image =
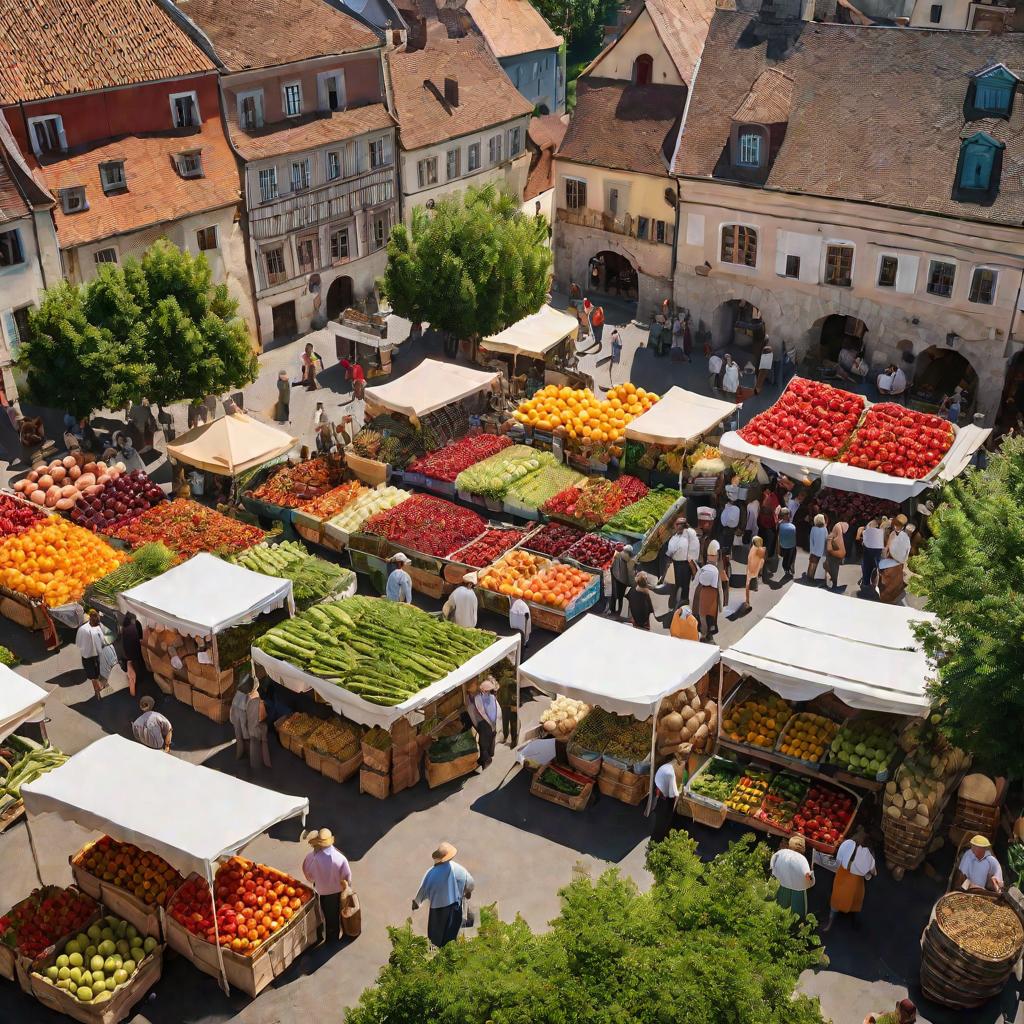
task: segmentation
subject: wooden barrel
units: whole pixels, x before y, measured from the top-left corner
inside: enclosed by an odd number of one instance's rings
[[[1001,992],[1024,947],[1024,929],[1015,911],[995,894],[976,892],[953,892],[942,897],[936,905],[922,940],[921,988],[932,1001],[956,1008],[978,1007]]]

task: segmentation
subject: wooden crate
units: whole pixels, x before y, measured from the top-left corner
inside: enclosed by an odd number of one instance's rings
[[[74,995],[44,981],[39,973],[32,973],[30,978],[31,994],[41,1003],[51,1009],[85,1024],[118,1024],[130,1016],[134,1008],[161,978],[164,946],[159,944],[144,960],[129,980],[113,992],[110,999],[100,1004],[81,1003]],[[57,954],[55,952],[33,962],[33,971],[43,971],[54,963]]]
[[[380,773],[387,773],[391,768],[392,746],[382,749],[363,742],[361,748],[363,763],[366,767]]]
[[[458,758],[445,762],[435,763],[430,761],[428,753],[426,764],[426,774],[428,786],[433,788],[472,772],[476,769],[479,761],[479,751],[473,751]]]
[[[589,759],[578,755],[571,751],[567,751],[567,758],[569,763],[575,770],[584,775],[595,779],[601,772],[602,768],[602,758],[600,754],[594,758]]]
[[[688,797],[682,797],[681,801],[683,809],[696,823],[717,829],[722,827],[727,819],[728,809],[723,805],[719,808],[704,805]]]
[[[346,449],[345,460],[347,466],[358,479],[371,486],[375,486],[387,481],[390,468],[388,464],[356,455],[351,449]]]
[[[379,799],[386,799],[390,794],[390,775],[386,773],[381,773],[373,770],[364,765],[360,770],[359,777],[360,793],[367,793]]]
[[[43,606],[31,602],[26,598],[12,594],[0,598],[0,613],[6,618],[24,628],[31,630],[42,630],[46,625],[48,616]]]
[[[194,691],[189,681],[175,677],[171,679],[174,698],[189,707],[193,707],[193,697]]]
[[[649,776],[636,776],[640,781],[636,783],[629,783],[615,782],[603,777],[598,777],[598,787],[601,794],[617,799],[629,805],[636,806],[646,799],[649,789]]]
[[[234,668],[219,670],[214,666],[201,664],[195,655],[190,655],[183,659],[189,681],[194,688],[212,697],[221,698],[232,689],[235,679],[235,672]]]
[[[173,679],[157,673],[152,673],[157,686],[164,695],[173,696]]]
[[[203,693],[192,690],[192,707],[198,712],[216,723],[223,724],[229,721],[230,708],[233,694],[221,699],[211,697]]]
[[[540,778],[547,766],[542,766],[534,773],[529,791],[540,798],[575,811],[581,811],[585,809],[593,793],[593,782],[584,785],[578,795],[574,797],[551,788],[541,783]]]
[[[320,773],[336,782],[345,782],[355,774],[362,764],[362,755],[360,750],[354,756],[344,761],[325,755],[320,755]]]
[[[284,927],[262,943],[252,956],[245,956],[228,948],[222,949],[224,966],[229,984],[253,998],[288,968],[295,959],[318,941],[324,922],[319,900],[315,897],[298,910]],[[166,914],[167,945],[187,959],[202,972],[215,977],[221,976],[216,946],[191,933],[169,914]]]
[[[135,927],[143,937],[164,938],[159,906],[150,906],[130,892],[98,878],[87,871],[79,862],[84,853],[94,844],[90,843],[69,859],[75,883],[80,889],[101,903],[111,914],[124,920]]]
[[[24,992],[31,994],[31,973],[33,961],[6,945],[0,943],[0,977],[17,982]],[[103,917],[103,909],[97,905],[95,912],[83,923],[82,927],[57,939],[41,956],[46,957],[51,956],[56,957],[65,944],[81,931],[85,931]]]

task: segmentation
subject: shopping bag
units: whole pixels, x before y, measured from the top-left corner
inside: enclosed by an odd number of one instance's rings
[[[462,928],[472,928],[476,926],[475,913],[471,906],[469,898],[464,896],[462,900]]]
[[[361,910],[358,897],[352,888],[348,887],[342,895],[341,925],[344,936],[351,938],[359,937],[361,931]]]
[[[111,644],[107,644],[101,650],[99,657],[100,677],[106,681],[110,676],[111,672],[118,663],[117,653]]]

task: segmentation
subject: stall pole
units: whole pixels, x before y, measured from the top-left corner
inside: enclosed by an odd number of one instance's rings
[[[212,909],[216,943],[218,964],[221,975],[221,986],[226,995],[230,995],[230,986],[228,981],[223,958],[223,949],[219,940],[219,929],[217,921],[217,913],[214,875],[212,869],[211,863],[207,860],[206,865],[207,882],[210,888]]]
[[[716,718],[716,735],[714,748],[716,752],[719,745],[722,727],[723,711],[724,668],[724,664],[720,659],[719,664],[718,697],[718,706]]]
[[[28,836],[30,848],[32,854],[36,876],[40,886],[44,885],[39,866],[39,861],[30,823],[30,818],[26,813],[25,818],[26,828]]]
[[[654,798],[654,776],[656,768],[656,753],[658,716],[663,698],[659,698],[652,719],[652,730],[649,791],[645,811],[645,817],[649,816],[651,812]]]

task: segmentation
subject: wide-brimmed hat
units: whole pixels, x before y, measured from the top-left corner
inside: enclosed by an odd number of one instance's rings
[[[139,706],[142,711],[152,710],[155,706],[155,701],[153,697],[149,696],[145,696],[140,699]]]
[[[447,842],[441,842],[431,856],[435,864],[440,864],[445,863],[453,859],[457,854],[457,849],[451,844]]]
[[[895,525],[906,526],[908,522],[907,515],[900,513],[895,517],[894,521],[893,521]]]
[[[495,692],[499,690],[499,684],[492,678],[486,678],[478,685],[481,692]]]
[[[462,581],[464,584],[473,585],[477,584],[479,577],[478,573],[474,572],[470,572],[463,575]]]
[[[392,556],[391,561],[405,564],[411,562],[410,558],[402,552],[399,552]]]
[[[986,837],[980,834],[974,836],[970,841],[970,846],[979,848],[990,849],[992,845],[991,841]]]
[[[801,853],[805,852],[806,844],[804,837],[798,834],[791,836],[788,844],[789,848]]]
[[[336,839],[330,829],[325,828],[311,830],[302,834],[302,839],[315,849],[324,849],[333,845]]]

